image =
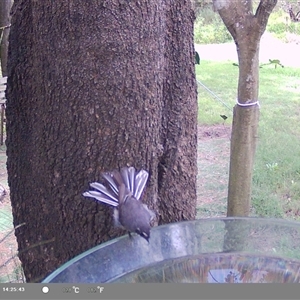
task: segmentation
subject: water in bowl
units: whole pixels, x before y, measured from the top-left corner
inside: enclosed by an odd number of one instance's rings
[[[300,282],[300,261],[285,259],[279,257],[261,256],[255,256],[242,253],[220,253],[218,254],[202,254],[198,256],[181,257],[181,258],[167,260],[163,262],[151,265],[126,274],[112,280],[109,282],[121,282],[125,283],[132,282],[155,283],[283,283]]]

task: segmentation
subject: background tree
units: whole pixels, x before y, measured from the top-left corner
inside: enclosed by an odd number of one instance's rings
[[[8,44],[8,40],[10,24],[10,11],[13,1],[14,0],[4,0],[0,1],[0,34],[1,40],[0,48],[1,62],[1,66],[2,76],[7,76],[7,62]]]
[[[14,0],[9,49],[7,103],[7,167],[14,221],[14,225],[26,223],[16,230],[20,258],[28,282],[39,281],[63,263],[80,253],[100,243],[124,233],[112,226],[110,208],[83,197],[81,193],[88,189],[88,182],[99,180],[101,172],[128,165],[146,169],[151,173],[143,200],[156,211],[158,224],[195,218],[196,194],[196,145],[197,103],[194,65],[193,28],[194,14],[190,1],[175,0],[163,1],[90,1],[84,5],[81,0],[28,1]]]
[[[260,39],[265,30],[269,16],[276,4],[278,0],[261,0],[254,15],[251,0],[244,1],[226,0],[213,0],[215,10],[219,13],[225,25],[236,43],[239,65],[239,73],[237,97],[239,103],[234,108],[234,112],[232,128],[230,162],[227,216],[248,216],[250,211],[251,189],[253,166],[256,145],[259,114],[258,96],[259,78],[259,49]]]

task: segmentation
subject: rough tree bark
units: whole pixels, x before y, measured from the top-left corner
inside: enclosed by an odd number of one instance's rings
[[[14,0],[9,50],[7,101],[7,163],[9,184],[15,225],[26,223],[16,230],[19,251],[27,282],[39,281],[63,263],[82,252],[100,243],[125,233],[113,227],[110,208],[85,198],[81,194],[88,189],[88,182],[99,180],[101,172],[128,165],[146,169],[151,173],[143,200],[157,212],[157,224],[193,219],[196,213],[196,147],[197,101],[194,65],[193,30],[194,14],[189,1],[178,0],[160,1],[90,1],[84,5],[80,0],[59,1],[43,1]]]
[[[2,76],[7,76],[7,62],[8,44],[8,40],[10,24],[10,12],[13,1],[14,0],[4,0],[0,1],[0,31],[1,41],[0,48],[1,62],[1,66]]]
[[[278,0],[261,0],[254,15],[251,0],[240,1],[230,0],[213,0],[214,7],[219,13],[223,21],[236,43],[239,65],[239,73],[237,97],[239,105],[234,106],[234,112],[232,128],[229,181],[227,216],[248,216],[250,211],[251,189],[253,166],[256,146],[258,122],[259,118],[259,105],[255,104],[258,100],[259,72],[259,51],[260,39],[265,30],[269,16],[276,4]]]

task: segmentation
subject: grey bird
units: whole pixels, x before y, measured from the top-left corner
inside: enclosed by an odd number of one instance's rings
[[[120,171],[116,170],[101,174],[108,185],[108,187],[100,183],[96,182],[90,183],[90,186],[94,189],[83,193],[83,196],[93,198],[103,203],[105,203],[114,207],[114,217],[115,225],[123,228],[128,231],[129,236],[131,237],[131,232],[134,232],[138,234],[149,242],[150,234],[150,230],[156,214],[140,201],[144,189],[148,178],[148,172],[144,170],[137,172],[134,167],[123,167]]]

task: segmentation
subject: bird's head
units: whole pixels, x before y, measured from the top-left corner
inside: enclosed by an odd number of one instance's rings
[[[150,232],[150,225],[148,229],[148,227],[146,228],[138,228],[136,229],[136,233],[145,239],[146,239],[146,240],[149,244]]]

